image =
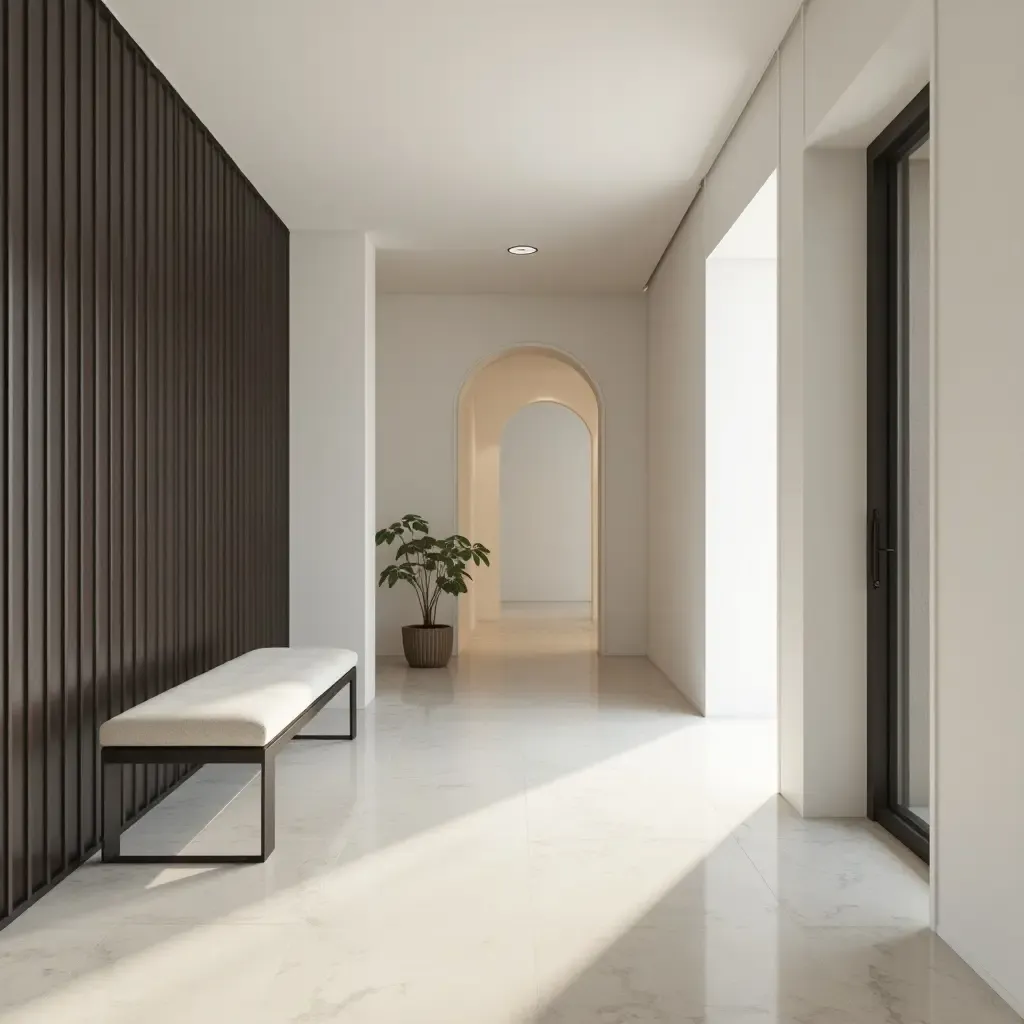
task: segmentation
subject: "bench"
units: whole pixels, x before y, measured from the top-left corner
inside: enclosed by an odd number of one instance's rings
[[[289,740],[354,740],[356,736],[356,654],[348,650],[324,648],[262,648],[238,657],[133,707],[103,723],[99,732],[103,786],[102,861],[127,863],[259,863],[267,860],[275,846],[275,757]],[[200,766],[211,763],[259,764],[261,777],[261,845],[260,854],[228,855],[121,855],[120,840],[124,825],[122,773],[124,765],[161,764]],[[348,735],[299,734],[301,729],[348,685],[350,722]]]

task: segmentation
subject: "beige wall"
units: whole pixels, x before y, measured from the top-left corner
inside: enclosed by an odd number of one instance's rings
[[[492,549],[491,567],[474,569],[474,588],[459,601],[459,648],[466,646],[476,622],[497,619],[501,611],[500,445],[506,423],[524,406],[538,402],[554,402],[573,410],[586,424],[591,436],[592,550],[591,565],[596,577],[599,567],[599,403],[592,385],[566,357],[538,349],[527,348],[506,353],[478,370],[463,388],[459,398],[458,479],[458,531]],[[594,614],[599,617],[597,579],[593,584]]]
[[[502,434],[500,476],[502,573],[500,582],[503,613],[507,604],[557,604],[580,607],[592,603],[595,586],[593,566],[594,548],[592,513],[595,497],[591,431],[577,414],[562,404],[542,401],[523,407],[508,421]]]
[[[600,533],[602,582],[601,639],[604,652],[613,656],[646,654],[647,501],[645,296],[427,295],[379,295],[377,318],[377,523],[387,523],[412,510],[426,516],[437,534],[453,533],[457,523],[457,409],[460,390],[476,371],[507,351],[529,346],[559,351],[584,370],[601,397],[601,482],[603,513]],[[408,587],[377,592],[377,649],[385,655],[401,654],[401,624],[416,620],[415,601]],[[442,622],[454,622],[457,614],[452,602],[445,600],[439,610]],[[386,551],[380,551],[378,569],[385,565]]]

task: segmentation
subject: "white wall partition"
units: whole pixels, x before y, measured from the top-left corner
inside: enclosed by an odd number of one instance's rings
[[[500,443],[500,502],[502,567],[500,589],[502,602],[590,603],[592,596],[591,538],[592,516],[592,468],[590,431],[582,419],[568,407],[551,402],[538,402],[519,410],[505,426]]]
[[[686,219],[649,286],[649,384],[648,439],[650,466],[649,533],[656,540],[649,552],[649,656],[701,712],[715,713],[709,701],[707,674],[707,524],[705,504],[706,466],[706,258],[727,234],[772,173],[778,162],[778,63],[773,61],[725,148],[720,153]]]
[[[704,342],[705,258],[702,224],[706,197],[699,196],[675,242],[667,253],[648,290],[648,404],[647,417],[649,470],[648,637],[649,657],[700,711],[705,710],[705,346]]]
[[[970,964],[1001,991],[1019,1013],[1024,1013],[1024,889],[1021,883],[1024,830],[1024,696],[1021,635],[1024,618],[1024,544],[1020,541],[1024,514],[1024,406],[1019,389],[1024,370],[1024,248],[1024,208],[1020,177],[1024,146],[1017,127],[1024,100],[1020,42],[1024,37],[1024,5],[1014,0],[937,0],[931,160],[934,210],[935,502],[935,757],[937,805],[932,849],[938,931]]]
[[[860,816],[866,811],[865,533],[867,516],[865,432],[866,291],[865,146],[925,83],[928,69],[919,62],[919,49],[927,49],[928,17],[919,18],[919,0],[867,0],[858,6],[830,0],[810,0],[780,51],[780,346],[779,521],[780,549],[780,771],[782,792],[801,812],[813,816]],[[831,149],[814,145],[825,133],[831,136]]]
[[[781,733],[784,793],[808,816],[862,816],[866,811],[866,500],[866,217],[865,160],[863,150],[804,150],[803,154],[802,308],[799,312],[798,334],[788,334],[794,311],[784,303],[780,309],[780,346],[799,340],[801,433],[784,456],[802,462],[800,491],[780,491],[780,517],[798,516],[801,530],[801,601],[788,609],[794,616],[790,636],[798,631],[800,650],[785,646],[780,651],[780,699],[802,703],[800,735]],[[801,746],[802,777],[794,781],[786,766],[796,744]],[[796,571],[780,556],[780,575]],[[793,209],[780,204],[780,222]]]
[[[777,180],[773,173],[708,259],[706,267],[706,558],[706,713],[710,715],[773,717],[777,711],[777,308]]]
[[[373,699],[375,672],[375,595],[373,538],[375,511],[375,252],[365,235],[356,233],[292,232],[290,242],[290,642],[295,645],[336,646],[355,650],[359,657],[359,701],[363,707]]]

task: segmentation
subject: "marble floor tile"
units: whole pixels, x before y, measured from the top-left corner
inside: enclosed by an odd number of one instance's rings
[[[929,894],[926,868],[915,858],[866,824],[847,830],[826,829],[820,836],[811,831],[776,839],[745,835],[736,840],[779,900],[783,910],[807,925],[848,925],[862,927],[915,927],[929,920]]]
[[[928,928],[928,888],[924,869],[866,822],[804,822],[777,797],[774,723],[702,721],[649,661],[602,658],[574,647],[579,628],[561,640],[550,622],[533,654],[525,618],[442,671],[418,672],[386,659],[379,669],[377,702],[363,713],[357,744],[295,743],[278,760],[278,848],[268,864],[237,867],[84,866],[0,934],[0,1024],[278,1024],[337,1021],[347,1024],[922,1024],[1019,1024],[1018,1019]],[[241,852],[258,842],[259,788],[250,770],[211,765],[138,823],[125,838],[125,849]],[[344,730],[347,712],[330,707],[320,725]]]

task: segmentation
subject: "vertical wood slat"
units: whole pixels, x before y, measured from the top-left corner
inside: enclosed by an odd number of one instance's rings
[[[80,832],[82,845],[91,848],[97,841],[95,809],[95,736],[97,731],[95,689],[95,493],[95,406],[94,395],[95,325],[94,316],[95,294],[95,98],[94,49],[96,29],[95,11],[90,5],[80,8],[79,119],[79,230],[78,243],[80,263],[79,317],[80,395],[79,414],[79,580],[80,764]]]
[[[9,103],[15,91],[9,84],[9,10],[5,5],[0,11],[0,51],[4,68],[0,78],[0,129],[3,145],[0,155],[0,319],[5,337],[4,349],[0,357],[0,419],[4,424],[4,436],[0,451],[0,569],[3,575],[0,581],[0,653],[6,673],[9,662],[8,624],[9,534],[9,494],[7,417],[9,405],[9,358],[11,301],[9,271],[9,157],[11,152]],[[5,684],[0,695],[0,805],[0,914],[10,917],[14,906],[13,879],[13,809],[15,776],[13,761],[13,712],[11,687]]]
[[[135,72],[135,57],[132,47],[125,47],[121,70],[122,178],[122,271],[123,301],[120,313],[122,320],[122,336],[121,421],[118,427],[121,439],[122,506],[120,512],[123,533],[121,547],[121,582],[122,689],[121,696],[122,708],[135,704],[135,533],[134,522],[135,490],[134,469],[135,465],[134,426],[135,396],[135,169],[135,111],[133,103]],[[135,768],[122,772],[122,801],[127,814],[131,814],[135,806]]]
[[[11,719],[9,735],[11,747],[9,758],[13,781],[9,813],[10,833],[9,868],[10,890],[15,904],[28,899],[30,824],[28,817],[27,675],[26,624],[27,536],[26,531],[28,486],[26,453],[27,375],[26,363],[28,298],[27,291],[27,117],[28,88],[26,63],[27,19],[24,0],[8,5],[6,56],[9,70],[8,119],[8,210],[9,314],[7,344],[7,523],[8,527],[7,602],[7,685]]]
[[[63,805],[66,841],[63,862],[64,870],[71,866],[83,846],[80,809],[82,804],[80,767],[83,744],[81,709],[79,576],[80,501],[79,451],[80,395],[80,265],[79,240],[81,231],[79,169],[81,159],[79,125],[80,103],[80,12],[77,0],[63,0],[64,85],[62,162],[64,198],[63,278],[65,318],[63,326],[64,417],[63,440],[64,496],[64,607],[63,611],[64,709],[63,728],[67,755],[63,785]]]
[[[287,643],[287,230],[98,0],[0,0],[0,319],[6,338],[0,369],[0,658],[0,928],[94,851],[101,834],[97,730],[103,719],[251,647]],[[140,768],[124,777],[124,805],[129,818],[151,804],[187,769]]]
[[[121,67],[123,46],[119,35],[111,32],[107,73],[109,151],[108,164],[108,248],[107,331],[109,355],[107,368],[108,394],[106,413],[107,446],[104,455],[108,468],[107,536],[108,552],[107,588],[108,594],[108,658],[106,718],[119,713],[123,708],[122,643],[121,631],[123,580],[122,572],[123,526],[121,519],[123,495],[123,440],[122,436],[124,368],[123,361],[123,320],[125,299],[122,278],[122,251],[124,232],[122,217],[124,183],[122,177]]]
[[[131,426],[127,429],[134,441],[135,460],[130,469],[135,488],[133,509],[134,547],[131,572],[134,582],[134,598],[132,609],[135,661],[132,671],[133,686],[131,699],[133,704],[145,699],[147,671],[145,640],[145,551],[147,520],[146,500],[144,419],[145,353],[148,274],[147,257],[146,126],[148,69],[136,53],[133,69],[132,101],[134,120],[134,214],[135,236],[133,253],[135,270],[134,325],[134,381]],[[131,814],[138,813],[146,804],[146,766],[134,766],[133,799],[127,810]]]
[[[27,822],[26,889],[30,894],[45,881],[45,791],[49,741],[44,728],[47,706],[45,687],[45,586],[46,582],[45,517],[45,449],[46,445],[45,394],[46,359],[45,222],[44,191],[38,187],[44,173],[45,157],[42,107],[45,95],[45,10],[40,4],[28,3],[24,58],[29,73],[25,109],[26,153],[26,295],[28,307],[25,360],[27,376],[27,393],[25,401],[25,455],[27,470],[25,525],[27,541],[25,642],[26,646],[25,745],[27,782],[26,801]]]
[[[93,541],[95,553],[94,596],[95,634],[94,643],[95,671],[93,691],[96,728],[109,715],[110,661],[110,591],[109,586],[110,552],[109,517],[110,493],[109,433],[110,393],[109,382],[111,349],[109,332],[110,248],[111,237],[109,163],[109,61],[110,39],[103,26],[102,14],[97,9],[93,67],[95,104],[94,181],[94,290],[92,312],[94,323],[94,437],[93,460],[94,484],[94,528]],[[93,794],[94,830],[98,838],[101,826],[101,787],[97,776]],[[98,772],[98,736],[93,733],[93,773]]]
[[[45,568],[45,723],[46,751],[45,774],[45,884],[64,869],[64,852],[67,848],[66,825],[63,804],[63,780],[66,774],[66,738],[63,730],[65,689],[63,676],[64,662],[63,612],[64,608],[64,494],[63,323],[64,319],[63,264],[64,217],[62,164],[63,150],[63,46],[61,0],[44,0],[44,76],[45,252],[46,256],[45,347]]]

